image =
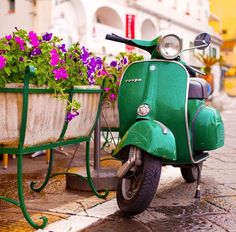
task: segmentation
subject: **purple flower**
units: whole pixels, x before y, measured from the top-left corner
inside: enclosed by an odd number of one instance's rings
[[[42,55],[41,54],[41,50],[38,48],[34,48],[33,52],[32,50],[30,54],[32,56]]]
[[[67,45],[63,44],[62,45],[58,47],[62,52],[67,52],[66,48],[64,47]]]
[[[101,58],[100,57],[96,57],[97,69],[101,69],[102,67],[102,63],[103,63]]]
[[[81,49],[82,53],[81,53],[80,57],[83,63],[83,64],[87,64],[88,61],[87,61],[89,57],[89,53],[87,49],[83,46]]]
[[[52,33],[45,32],[47,33],[42,36],[42,37],[44,41],[50,41],[52,37]]]
[[[23,52],[24,48],[24,42],[25,44],[24,40],[17,36],[14,37],[16,38],[14,38],[16,43],[18,43],[20,47],[20,51],[21,49]]]
[[[74,118],[79,115],[79,112],[78,111],[75,111],[71,112],[67,112],[66,121],[70,121]]]
[[[94,85],[95,84],[95,80],[93,76],[90,76],[88,79],[90,85]]]
[[[117,61],[112,61],[110,64],[110,66],[115,67],[117,66]]]
[[[67,69],[61,68],[57,68],[59,69],[54,69],[53,72],[55,79],[56,80],[63,79],[67,79],[68,78],[68,74],[66,70]]]
[[[38,47],[40,43],[40,41],[38,39],[37,34],[32,31],[29,32],[30,44],[31,44],[35,47]]]
[[[92,57],[89,62],[89,67],[87,67],[91,70],[95,71],[95,69],[97,65],[96,59],[93,57]]]
[[[21,62],[25,61],[24,60],[24,57],[20,57],[19,60]]]
[[[0,55],[0,69],[3,69],[5,67],[6,63],[6,58],[5,57]]]
[[[110,101],[115,101],[117,99],[117,95],[115,93],[111,93],[109,96]]]
[[[127,58],[125,57],[123,60],[123,64],[126,65],[128,62]]]
[[[8,35],[4,37],[8,40],[8,41],[12,39],[12,35]]]

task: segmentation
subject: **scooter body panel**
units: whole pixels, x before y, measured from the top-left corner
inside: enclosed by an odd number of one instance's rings
[[[169,160],[176,160],[176,147],[174,135],[172,133],[169,129],[165,127],[157,121],[147,120],[142,120],[133,124],[125,134],[115,150],[114,149],[113,156],[118,157],[127,156],[125,148],[131,146],[135,146],[154,156]]]
[[[188,123],[187,106],[188,94],[189,76],[187,71],[181,63],[175,61],[159,60],[151,60],[149,61],[135,62],[129,66],[123,76],[119,92],[118,105],[120,121],[120,134],[122,138],[132,125],[138,120],[155,120],[159,121],[169,128],[175,137],[176,149],[176,163],[194,163],[192,152]],[[145,116],[138,116],[137,111],[138,107],[143,104],[147,104],[150,108],[150,113]],[[143,130],[142,133],[146,133]]]
[[[188,100],[189,120],[189,125],[191,133],[191,141],[193,149],[197,151],[207,151],[216,149],[224,145],[224,125],[221,117],[219,112],[214,108],[206,105],[204,101],[200,100]]]

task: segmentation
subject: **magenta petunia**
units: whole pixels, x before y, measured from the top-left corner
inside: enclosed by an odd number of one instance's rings
[[[109,96],[110,101],[115,101],[117,99],[117,95],[115,93],[111,93]]]
[[[0,69],[3,69],[5,67],[6,63],[6,58],[5,57],[0,55]]]
[[[12,35],[6,35],[5,37],[8,41],[12,39]]]
[[[15,42],[19,44],[20,48],[20,50],[24,51],[22,50],[24,50],[24,46],[25,42],[24,40],[17,36],[16,35],[14,39],[15,41]]]
[[[31,43],[34,47],[38,47],[40,43],[40,40],[39,42],[38,37],[36,33],[32,31],[30,31],[29,33],[30,45]]]
[[[104,90],[106,92],[110,91],[110,88],[109,87],[105,87]]]
[[[67,79],[68,78],[68,74],[66,70],[67,69],[61,68],[57,68],[59,69],[54,69],[53,72],[55,80],[63,79]]]
[[[60,59],[59,54],[58,54],[56,49],[52,49],[50,52],[50,58],[51,56],[50,64],[53,66],[57,66],[60,61]]]

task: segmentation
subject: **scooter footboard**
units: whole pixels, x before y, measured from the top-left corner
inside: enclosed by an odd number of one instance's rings
[[[224,145],[224,125],[219,112],[215,109],[211,107],[208,107],[204,105],[201,109],[195,116],[193,119],[191,127],[192,133],[192,142],[194,150],[204,151],[213,150],[218,148]]]
[[[125,134],[117,147],[113,152],[113,156],[120,158],[128,154],[124,154],[127,150],[126,148],[130,146],[135,146],[154,156],[170,160],[176,160],[176,147],[175,138],[172,132],[166,127],[161,123],[157,121],[147,120],[143,120],[137,122],[129,128],[129,129]]]

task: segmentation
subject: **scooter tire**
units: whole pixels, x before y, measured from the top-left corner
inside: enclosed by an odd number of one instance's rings
[[[198,176],[198,174],[197,167],[194,165],[190,165],[187,167],[182,167],[180,168],[182,176],[187,183],[192,183],[196,181]],[[204,163],[199,164],[201,165],[200,169],[202,170],[202,164]]]
[[[127,178],[126,176],[118,180],[117,193],[117,202],[120,209],[125,216],[133,216],[142,213],[148,207],[154,196],[156,192],[159,182],[161,174],[161,163],[159,159],[146,153],[142,153],[142,161],[140,177],[139,183],[137,190],[132,197],[128,200],[124,195],[124,188],[122,186]]]

